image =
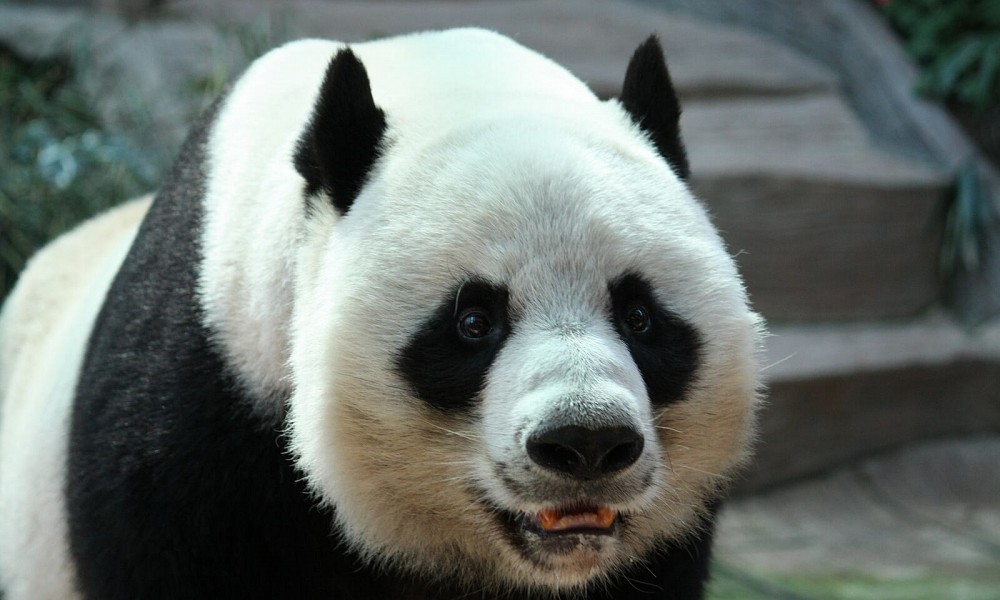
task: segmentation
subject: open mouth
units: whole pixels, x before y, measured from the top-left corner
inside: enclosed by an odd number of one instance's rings
[[[565,505],[527,513],[494,508],[494,512],[513,547],[517,549],[523,557],[547,571],[560,570],[565,578],[572,572],[589,572],[613,556],[621,537],[624,515],[606,506],[596,505]]]
[[[527,524],[538,533],[549,535],[577,534],[608,535],[612,533],[618,518],[618,512],[605,506],[590,506],[582,505],[567,507],[544,509],[528,517]]]
[[[499,519],[510,537],[518,542],[518,546],[523,545],[527,536],[540,541],[572,538],[580,536],[612,536],[616,535],[624,517],[615,510],[606,506],[594,505],[568,505],[559,507],[549,508],[532,513],[515,512],[493,506],[492,510]]]

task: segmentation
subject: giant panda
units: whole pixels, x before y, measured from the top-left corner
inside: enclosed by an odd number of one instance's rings
[[[727,484],[749,453],[760,396],[758,351],[762,330],[731,258],[687,182],[689,168],[678,127],[680,109],[656,37],[640,44],[626,70],[621,98],[603,101],[559,65],[493,32],[461,28],[354,44],[309,40],[290,43],[256,60],[197,123],[154,201],[139,200],[89,222],[50,245],[33,260],[0,314],[0,580],[5,600],[180,598],[701,598],[707,576],[714,517]]]

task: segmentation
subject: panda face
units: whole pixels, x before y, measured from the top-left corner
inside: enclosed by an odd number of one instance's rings
[[[619,106],[607,104],[607,118],[622,123],[622,135],[586,132],[523,117],[473,126],[426,146],[397,141],[395,163],[377,166],[369,182],[345,216],[323,207],[313,216],[314,240],[300,266],[293,368],[298,376],[291,409],[293,442],[315,491],[335,508],[340,527],[362,555],[429,573],[446,573],[509,585],[574,587],[608,574],[661,542],[687,534],[730,470],[744,458],[756,384],[754,360],[755,324],[734,268],[698,203],[652,148],[638,144]]]

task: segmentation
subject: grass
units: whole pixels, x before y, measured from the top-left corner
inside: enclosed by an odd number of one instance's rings
[[[68,61],[63,59],[29,61],[20,57],[9,48],[0,46],[0,104],[6,108],[0,114],[0,233],[0,300],[5,297],[28,258],[47,241],[93,214],[152,189],[159,174],[158,166],[134,144],[124,137],[106,132],[81,90]]]
[[[879,0],[884,12],[903,37],[909,52],[923,67],[919,88],[924,93],[939,99],[951,99],[974,107],[981,113],[1000,101],[1000,0]]]
[[[161,139],[152,133],[148,109],[137,98],[128,135],[112,133],[105,128],[74,70],[85,71],[88,65],[87,37],[81,33],[80,51],[73,57],[28,61],[0,42],[0,107],[0,173],[0,303],[6,296],[29,257],[51,239],[90,216],[155,188],[175,149],[151,147],[139,141]],[[207,107],[244,65],[290,37],[289,15],[280,11],[260,16],[249,23],[218,27],[217,47],[210,53],[211,73],[206,77],[191,77],[187,92]],[[235,46],[237,54],[226,50]]]
[[[1000,573],[993,575],[965,576],[943,573],[924,573],[902,576],[876,576],[871,574],[829,573],[769,574],[751,573],[722,562],[717,562],[707,596],[709,600],[963,600],[1000,600]]]

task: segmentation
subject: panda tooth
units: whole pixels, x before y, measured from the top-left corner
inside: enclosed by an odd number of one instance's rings
[[[614,522],[617,516],[617,511],[614,510],[607,507],[597,507],[595,516],[598,526],[602,528],[609,528]]]
[[[545,509],[538,512],[534,518],[543,531],[555,532],[576,528],[594,528],[607,529],[612,525],[617,515],[616,511],[606,507],[598,507],[579,512],[569,513],[556,509]]]
[[[548,531],[553,530],[560,521],[558,510],[546,509],[537,513],[536,517],[539,524],[543,530]]]

